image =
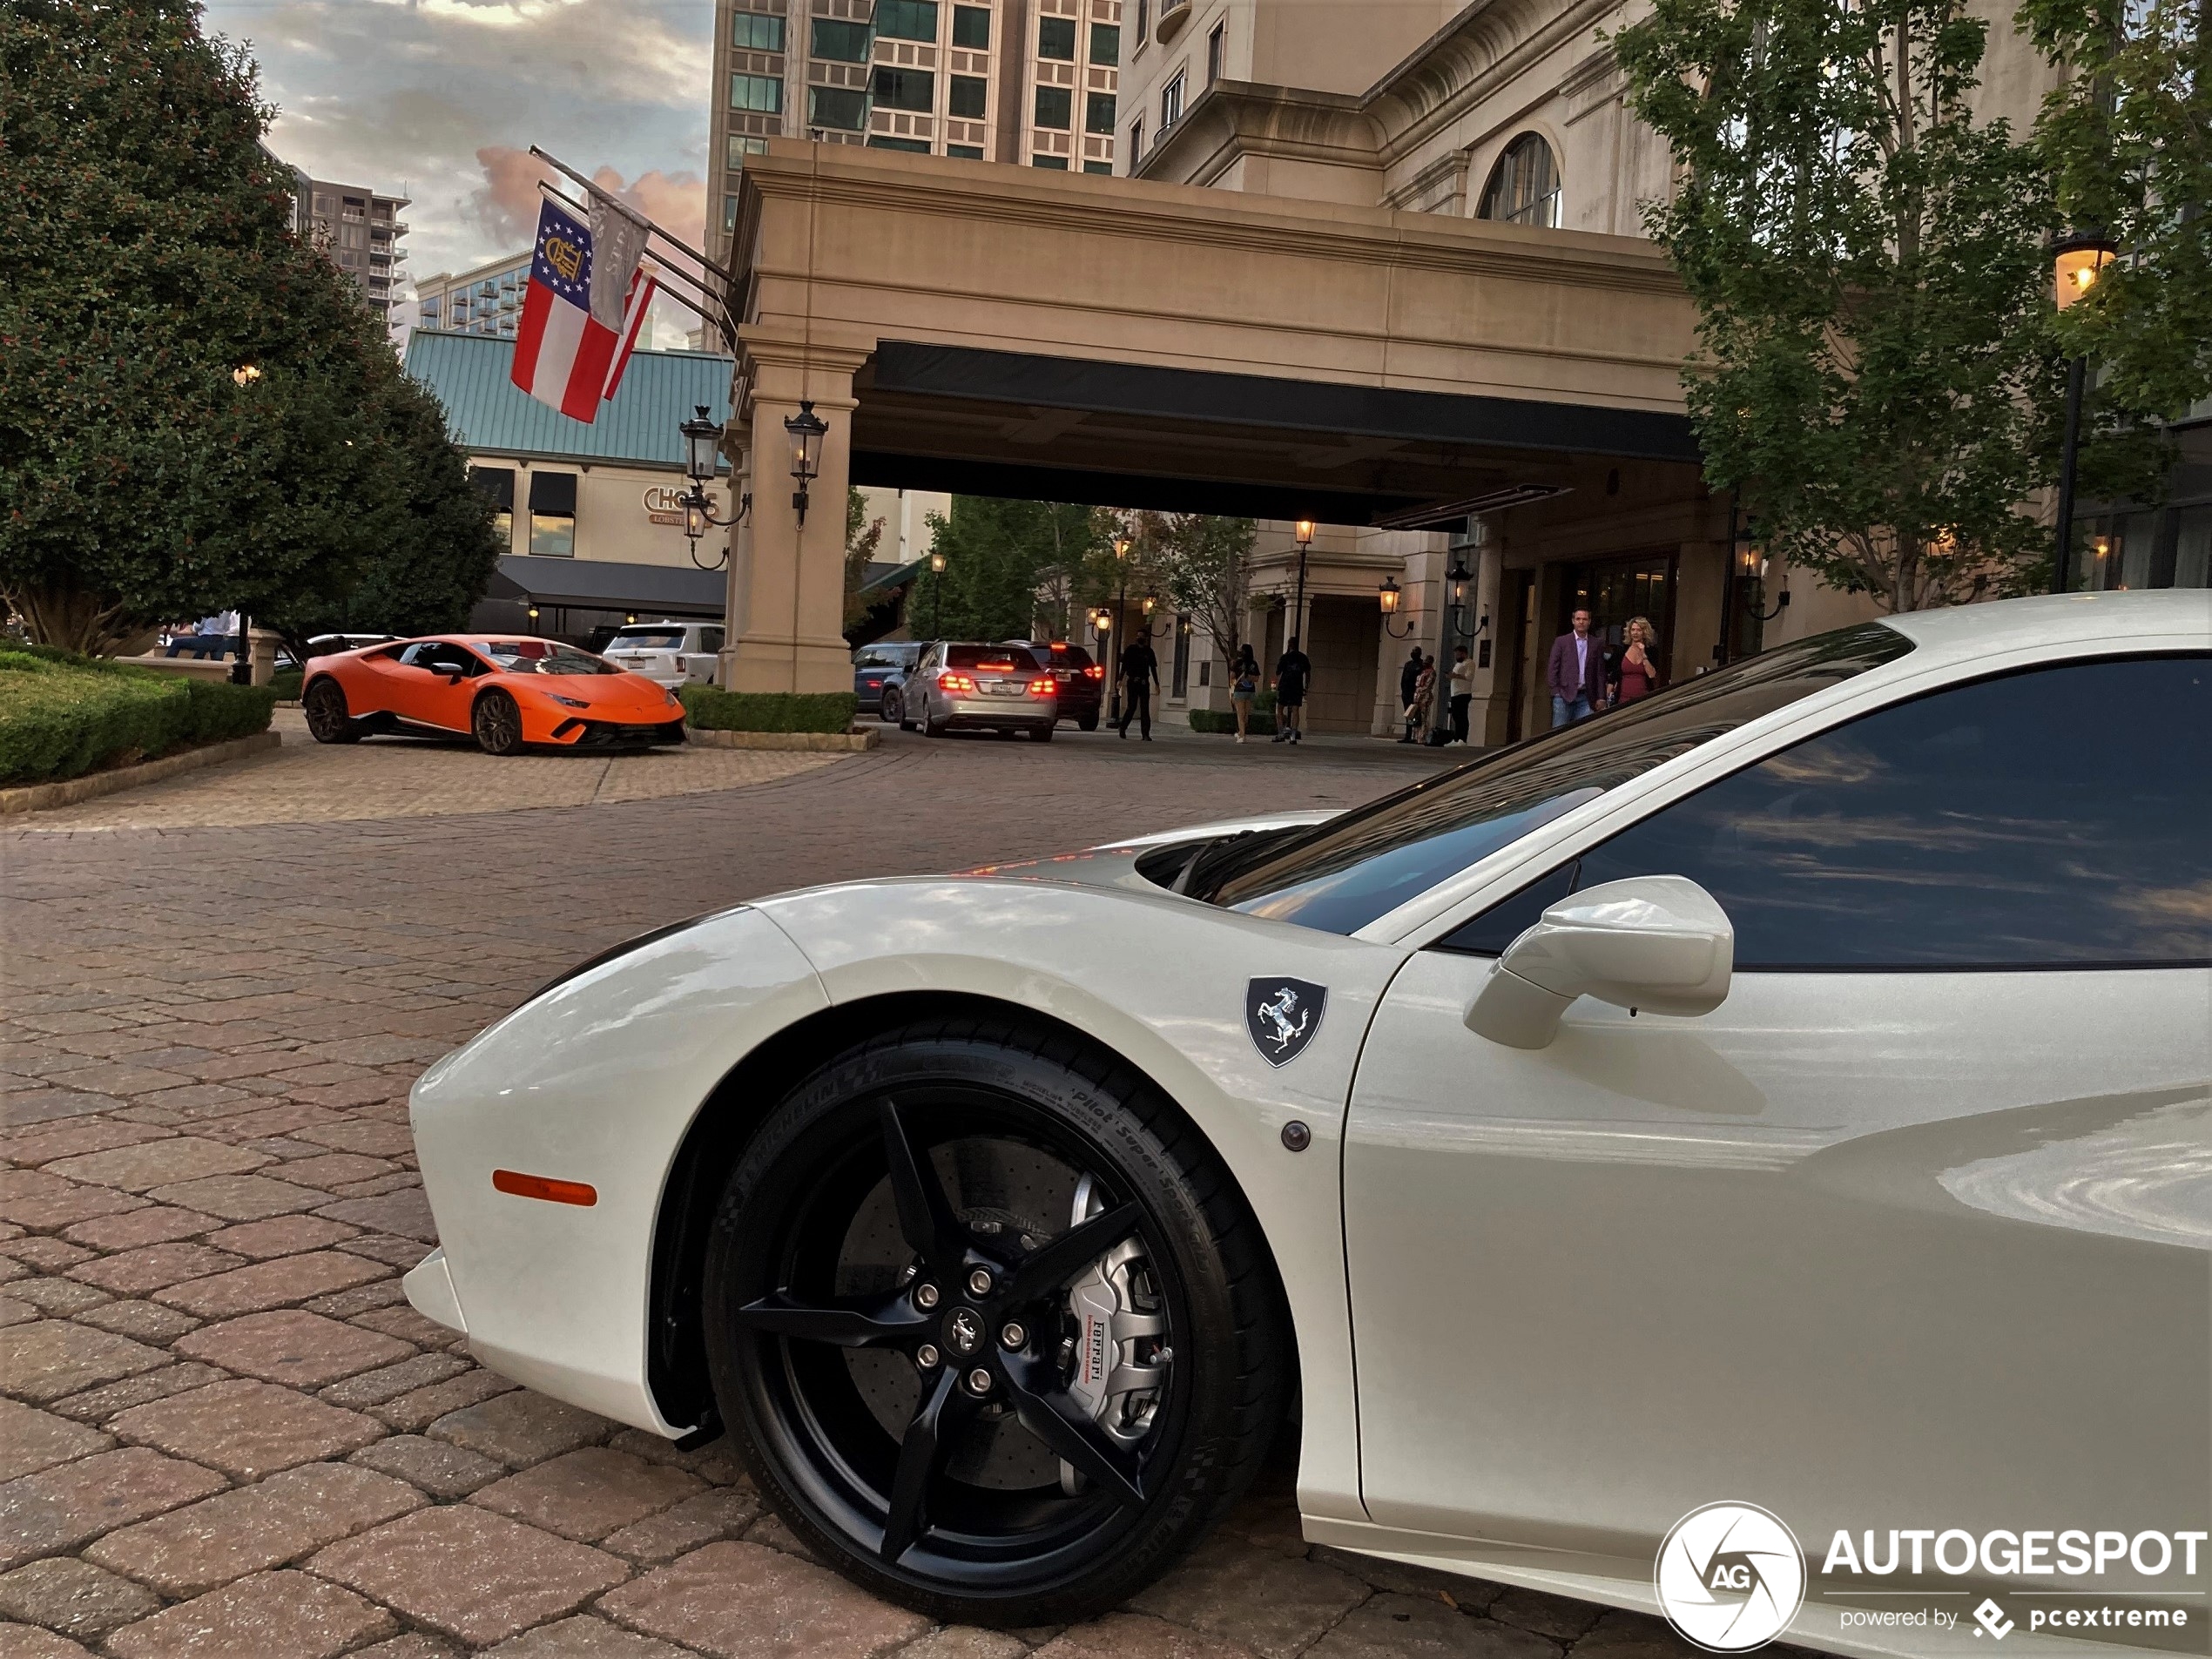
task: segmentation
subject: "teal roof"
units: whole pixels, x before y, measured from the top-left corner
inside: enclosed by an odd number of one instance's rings
[[[588,462],[617,461],[681,469],[685,458],[678,427],[702,404],[718,422],[727,418],[733,367],[731,358],[711,353],[637,350],[633,354],[615,400],[603,404],[593,423],[579,422],[536,401],[511,384],[514,341],[498,337],[417,328],[412,334],[405,357],[405,369],[428,388],[443,405],[455,441],[469,452]]]

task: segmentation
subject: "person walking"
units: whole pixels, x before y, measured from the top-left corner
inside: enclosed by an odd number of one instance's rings
[[[1461,645],[1454,649],[1454,659],[1449,672],[1449,707],[1452,742],[1464,745],[1469,741],[1469,712],[1473,691],[1474,664],[1467,646]]]
[[[1604,705],[1605,669],[1602,641],[1593,635],[1591,612],[1580,607],[1572,613],[1570,631],[1554,639],[1548,666],[1548,682],[1553,699],[1553,727],[1558,728],[1588,718]]]
[[[1123,651],[1120,666],[1123,682],[1124,702],[1118,730],[1120,738],[1125,740],[1132,717],[1139,720],[1142,740],[1151,741],[1151,693],[1159,680],[1157,658],[1143,633]]]
[[[1413,742],[1413,706],[1423,662],[1423,652],[1418,644],[1412,648],[1408,660],[1400,667],[1399,703],[1401,711],[1401,719],[1406,729],[1402,741]]]
[[[1622,705],[1647,697],[1661,685],[1658,669],[1651,653],[1656,647],[1656,631],[1648,618],[1635,617],[1626,624],[1624,650],[1616,669],[1613,690],[1615,705]]]
[[[1250,718],[1258,684],[1259,666],[1249,644],[1240,646],[1238,657],[1231,668],[1231,698],[1236,721],[1236,743],[1242,744],[1247,741]]]
[[[1420,730],[1427,722],[1435,691],[1436,665],[1433,658],[1422,658],[1415,678],[1406,711],[1406,731],[1400,742],[1410,744],[1419,743]]]
[[[1298,637],[1291,636],[1275,668],[1278,729],[1273,741],[1298,744],[1302,738],[1303,705],[1311,678],[1311,663],[1300,648]]]

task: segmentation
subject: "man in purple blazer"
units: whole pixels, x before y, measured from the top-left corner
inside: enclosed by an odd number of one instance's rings
[[[1556,637],[1551,650],[1547,678],[1552,696],[1554,727],[1562,726],[1588,717],[1602,705],[1605,680],[1602,641],[1592,633],[1590,611],[1578,608],[1571,617],[1572,631]]]

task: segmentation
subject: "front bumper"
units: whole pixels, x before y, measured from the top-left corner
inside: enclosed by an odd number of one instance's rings
[[[624,748],[681,744],[685,741],[685,719],[679,713],[671,719],[656,722],[623,722],[572,717],[553,728],[550,740],[574,748]]]

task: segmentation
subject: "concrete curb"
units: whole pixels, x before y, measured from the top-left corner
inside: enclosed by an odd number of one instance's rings
[[[876,730],[841,733],[736,732],[686,726],[687,740],[703,745],[741,750],[829,752],[856,752],[878,747],[882,738]]]
[[[162,780],[184,772],[273,750],[280,745],[281,735],[274,732],[266,732],[239,738],[206,745],[149,761],[53,783],[0,789],[0,816],[9,816],[63,806]]]

